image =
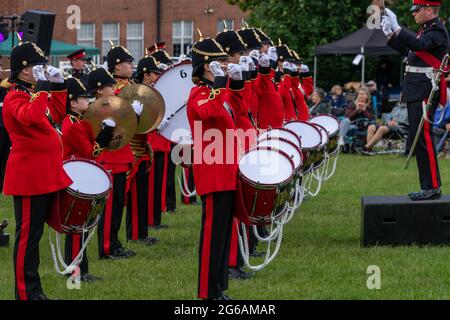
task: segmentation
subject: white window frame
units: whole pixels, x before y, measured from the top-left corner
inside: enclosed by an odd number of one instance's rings
[[[80,41],[92,41],[92,46],[90,46],[95,48],[96,44],[96,23],[94,22],[86,22],[88,23],[83,23],[80,25],[92,25],[93,27],[92,39],[80,39],[79,36],[79,30],[77,33],[77,45],[80,45]],[[81,28],[80,29],[81,31]]]
[[[144,42],[145,36],[144,31],[145,33],[145,22],[143,21],[131,21],[127,22],[127,32],[126,36],[127,40],[127,49],[129,46],[128,47],[128,42],[129,40],[133,41],[140,40],[142,45],[142,51],[140,54],[140,55],[133,57],[136,59],[140,59],[140,57],[144,55],[145,46]],[[130,24],[141,24],[142,31],[141,33],[141,37],[129,37],[128,34],[128,28]]]
[[[112,42],[117,41],[117,45],[120,45],[120,27],[120,22],[103,22],[102,25],[102,55],[105,56],[106,56],[109,50],[107,52],[103,52],[103,44],[104,42],[108,42],[108,46],[110,46],[109,44],[109,40],[114,41]],[[104,26],[108,24],[116,24],[118,29],[118,37],[116,38],[109,38],[105,39],[104,36]]]
[[[194,21],[192,20],[176,20],[178,21],[173,21],[172,28],[172,42],[173,46],[175,44],[175,40],[181,40],[181,42],[176,44],[180,44],[181,46],[180,50],[181,50],[180,54],[185,55],[188,53],[184,51],[184,47],[186,43],[183,41],[189,37],[185,36],[184,37],[185,24],[190,23],[191,25],[190,35],[190,39],[189,43],[193,45],[194,39]],[[181,36],[175,36],[174,33],[174,24],[176,23],[181,23]]]

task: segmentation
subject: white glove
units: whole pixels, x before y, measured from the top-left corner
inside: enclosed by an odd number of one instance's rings
[[[385,11],[390,20],[390,24],[391,22],[393,32],[396,32],[400,30],[401,28],[398,22],[396,14],[392,11],[390,9],[386,8]]]
[[[270,67],[270,59],[268,55],[266,54],[261,54],[261,55],[259,60],[260,66],[265,68]]]
[[[47,65],[47,75],[48,81],[52,82],[53,83],[64,83],[65,80],[64,77],[59,69],[55,67],[49,65],[48,67]]]
[[[247,60],[249,65],[249,71],[254,71],[256,70],[256,66],[254,60],[251,58],[253,57],[247,56]]]
[[[283,65],[283,69],[288,70],[292,72],[296,72],[298,70],[297,66],[293,63],[289,62],[284,62]]]
[[[143,105],[140,101],[136,100],[135,99],[131,105],[133,108],[133,109],[138,116],[141,116],[143,109]]]
[[[116,127],[116,124],[114,120],[109,118],[102,121],[103,126],[104,125],[107,126],[114,128]]]
[[[215,61],[214,61],[209,64],[209,66],[211,71],[214,75],[216,77],[224,77],[225,75],[225,74],[220,65],[219,62]]]
[[[269,47],[268,52],[268,53],[270,60],[277,62],[278,60],[277,49],[274,47]]]
[[[389,36],[393,31],[392,32],[392,27],[390,19],[387,15],[381,22],[381,25],[383,33],[387,36]]]
[[[250,71],[249,61],[246,59],[253,60],[250,57],[246,56],[241,56],[239,61],[239,65],[244,73]]]
[[[163,63],[159,63],[157,67],[163,70],[167,70],[169,67],[169,66]]]
[[[49,81],[46,76],[45,74],[44,67],[41,65],[36,65],[38,66],[34,66],[32,70],[33,74],[34,77],[36,81]]]
[[[301,73],[305,73],[309,72],[309,67],[306,65],[302,64],[300,67],[300,69]]]
[[[165,119],[163,120],[162,121],[159,126],[158,129],[160,131],[164,129],[169,125],[169,121]]]
[[[238,81],[243,80],[242,69],[239,65],[235,64],[228,64],[227,72],[229,76],[232,80]]]
[[[256,59],[258,62],[260,58],[260,54],[259,50],[252,50],[249,55],[252,58]]]

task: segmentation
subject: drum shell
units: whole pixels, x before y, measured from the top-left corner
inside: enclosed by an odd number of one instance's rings
[[[251,223],[257,225],[267,225],[271,223],[273,219],[278,219],[285,210],[290,198],[292,183],[292,179],[284,182],[278,185],[259,185],[249,180],[240,173],[239,176],[241,180],[243,197],[247,212]]]

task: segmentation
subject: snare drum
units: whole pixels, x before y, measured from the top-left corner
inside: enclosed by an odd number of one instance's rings
[[[266,140],[272,138],[280,138],[288,140],[295,144],[298,148],[301,148],[301,142],[297,135],[293,132],[290,130],[284,128],[281,128],[277,129],[270,129],[260,134],[258,138],[258,142],[264,140]]]
[[[319,147],[319,151],[318,155],[317,160],[314,164],[314,168],[318,168],[323,165],[327,151],[329,141],[328,134],[325,128],[324,128],[320,125],[316,124],[313,124],[319,131],[321,135],[321,143]]]
[[[243,201],[250,220],[253,224],[262,225],[270,224],[275,220],[280,218],[287,208],[291,192],[291,184],[294,174],[294,164],[291,158],[285,152],[267,147],[258,147],[245,153],[239,161],[239,176]]]
[[[96,225],[99,215],[101,215],[112,187],[112,181],[111,177],[105,169],[93,161],[81,159],[73,159],[64,162],[63,167],[73,182],[70,186],[58,193],[54,208],[47,222],[52,228],[61,233],[81,233],[92,228]]]
[[[303,156],[300,149],[296,145],[290,141],[286,139],[280,138],[269,138],[271,139],[266,139],[258,142],[258,147],[268,147],[272,149],[277,149],[282,151],[286,153],[292,160],[294,164],[294,169],[296,174],[300,174],[301,169],[303,164]]]
[[[319,130],[311,124],[306,122],[300,121],[292,121],[286,123],[283,127],[294,132],[299,138],[301,142],[301,150],[303,154],[304,162],[302,172],[307,173],[313,169],[314,165],[320,158],[319,149],[322,141],[322,137]]]
[[[330,155],[338,149],[339,122],[338,119],[333,116],[329,115],[321,114],[323,115],[316,115],[310,119],[310,123],[321,125],[327,131],[329,138],[329,142],[327,147],[327,151]]]

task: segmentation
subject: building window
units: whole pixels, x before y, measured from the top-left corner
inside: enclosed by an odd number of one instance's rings
[[[225,28],[224,24],[224,20],[229,30],[234,30],[234,20],[232,19],[222,19],[217,22],[217,31],[218,33],[223,32]]]
[[[110,41],[112,41],[115,45],[119,45],[120,43],[120,27],[119,23],[104,23],[102,26],[102,55],[105,57],[111,48]]]
[[[80,29],[77,30],[77,45],[84,47],[95,47],[95,24],[93,23],[83,23],[80,25]]]
[[[140,59],[144,54],[144,22],[132,22],[127,24],[127,48],[132,54],[135,59]]]
[[[177,57],[183,54],[187,54],[189,49],[193,43],[193,21],[177,21],[173,23],[172,37],[173,47],[173,56]]]

